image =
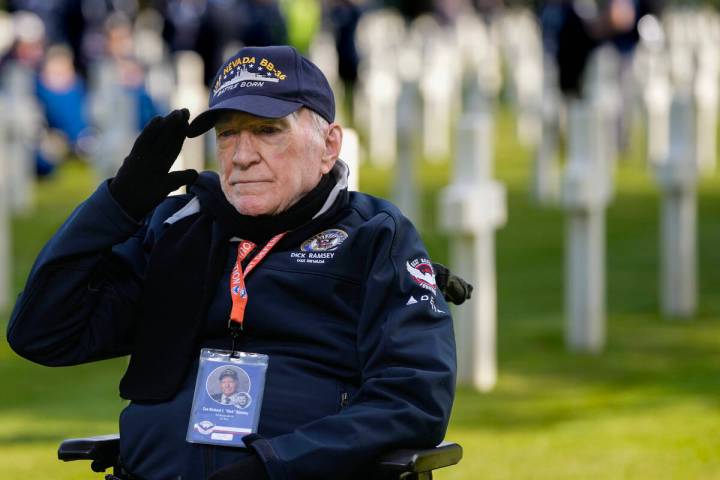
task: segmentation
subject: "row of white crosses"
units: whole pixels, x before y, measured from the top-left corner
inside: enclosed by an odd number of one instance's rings
[[[720,57],[716,47],[720,39],[720,15],[711,11],[676,10],[667,12],[662,23],[651,17],[643,19],[639,26],[641,41],[638,69],[646,90],[645,103],[648,121],[648,146],[649,160],[654,167],[661,194],[661,270],[660,293],[662,314],[672,318],[688,318],[694,316],[697,306],[697,181],[700,174],[710,175],[716,171],[717,126],[720,80]]]
[[[402,211],[417,223],[418,203],[415,175],[422,157],[432,161],[443,160],[449,155],[454,122],[457,118],[454,182],[441,195],[439,216],[442,228],[451,235],[451,267],[475,286],[473,302],[457,310],[455,317],[460,380],[484,391],[492,388],[496,381],[496,289],[494,253],[494,232],[505,220],[505,192],[503,186],[492,179],[493,140],[493,109],[501,84],[500,52],[498,46],[499,31],[496,24],[488,25],[471,13],[460,17],[454,30],[442,29],[431,17],[420,17],[406,28],[400,16],[382,10],[365,17],[358,30],[358,40],[365,59],[362,69],[362,90],[358,104],[359,120],[367,124],[370,157],[373,162],[395,166],[394,197]]]
[[[697,306],[697,180],[699,174],[711,174],[716,170],[717,124],[720,72],[720,58],[716,47],[720,38],[720,16],[710,11],[669,11],[664,20],[664,32],[659,24],[650,23],[641,31],[648,55],[657,63],[662,64],[662,45],[669,49],[670,56],[666,69],[669,96],[665,103],[667,112],[660,120],[665,123],[657,129],[667,133],[664,137],[663,155],[654,159],[658,183],[662,193],[661,210],[661,305],[663,314],[669,317],[688,318],[694,316]]]
[[[442,30],[430,17],[420,17],[405,31],[397,16],[383,12],[366,18],[359,32],[360,43],[367,55],[365,93],[368,105],[370,152],[393,154],[395,158],[379,157],[383,163],[395,162],[395,198],[401,209],[417,222],[418,201],[414,178],[422,155],[432,161],[446,157],[450,150],[452,124],[462,104],[466,109],[457,123],[457,141],[454,183],[442,193],[439,215],[443,229],[451,234],[451,265],[454,270],[475,285],[474,300],[455,314],[459,361],[459,379],[481,390],[490,390],[495,384],[497,375],[496,356],[496,299],[494,249],[494,231],[505,219],[505,189],[492,179],[493,135],[492,107],[500,87],[500,58],[492,32],[476,16],[462,16],[455,31]],[[394,25],[394,32],[404,32],[388,43],[388,25]]]
[[[496,43],[489,30],[475,15],[461,16],[455,29],[442,28],[431,16],[421,16],[406,26],[401,16],[389,10],[381,10],[364,16],[358,28],[358,43],[363,59],[360,69],[360,87],[356,100],[357,123],[365,126],[368,142],[368,156],[371,162],[388,167],[397,164],[394,186],[395,200],[411,219],[417,222],[417,195],[413,176],[418,167],[414,164],[422,157],[430,161],[447,160],[451,150],[453,125],[459,114],[463,98],[462,85],[468,83],[464,77],[467,71],[472,71],[473,78],[483,86],[491,83],[492,99],[499,88],[500,69]]]
[[[675,47],[670,62],[666,63],[660,25],[649,17],[640,26],[645,38],[638,60],[638,66],[643,76],[643,90],[648,122],[648,151],[651,162],[655,165],[662,196],[661,243],[661,297],[663,314],[672,317],[688,317],[694,314],[697,302],[696,197],[697,170],[714,170],[716,141],[718,81],[717,54],[703,44],[695,50],[697,64],[686,62],[694,57],[682,43]],[[569,349],[579,351],[598,352],[604,347],[605,337],[605,209],[612,197],[612,174],[617,155],[619,114],[623,100],[619,88],[619,59],[611,48],[601,48],[594,53],[586,77],[586,97],[582,100],[570,100],[567,105],[568,159],[563,182],[563,204],[567,211],[566,244],[566,338]],[[673,81],[671,85],[668,64],[673,67]]]
[[[697,309],[697,173],[712,173],[716,167],[718,92],[720,85],[720,59],[716,47],[720,34],[720,17],[710,12],[669,12],[665,19],[667,38],[659,21],[651,16],[643,18],[639,26],[642,41],[636,64],[646,112],[648,139],[648,159],[655,170],[661,193],[661,270],[660,293],[662,313],[669,318],[691,318]],[[609,80],[617,77],[612,66],[618,62],[601,49],[594,56],[595,75],[591,67],[589,77],[600,81],[590,81],[591,104],[571,103],[568,108],[569,160],[565,181],[564,201],[569,210],[566,258],[566,299],[568,326],[568,345],[574,350],[599,351],[604,344],[604,207],[613,195],[610,181],[617,142],[615,127],[621,96],[608,85],[618,85]],[[581,167],[583,156],[590,162]],[[589,113],[583,110],[594,104]]]
[[[463,75],[469,68],[473,70],[481,84],[490,86],[496,95],[500,85],[500,64],[497,26],[488,26],[472,13],[460,17],[455,28],[442,27],[431,16],[421,16],[406,26],[402,17],[390,10],[380,10],[365,15],[358,26],[357,38],[362,60],[360,71],[360,87],[357,98],[357,123],[366,126],[369,148],[368,156],[371,162],[382,165],[393,165],[398,156],[396,133],[393,128],[396,123],[397,109],[405,87],[418,88],[422,107],[418,107],[418,115],[422,122],[416,141],[422,145],[422,155],[429,161],[446,160],[450,152],[453,123],[461,111]]]

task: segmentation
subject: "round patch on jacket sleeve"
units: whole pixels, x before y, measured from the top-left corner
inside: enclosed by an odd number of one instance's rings
[[[406,268],[412,279],[416,283],[421,287],[432,292],[434,294],[436,294],[437,287],[435,278],[435,274],[430,260],[426,258],[417,258],[406,262]]]

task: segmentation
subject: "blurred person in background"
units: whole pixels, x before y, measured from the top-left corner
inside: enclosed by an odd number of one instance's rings
[[[236,49],[240,46],[260,46],[288,44],[287,26],[277,0],[159,0],[153,3],[164,19],[163,35],[172,51],[193,50],[199,53],[203,59],[205,67],[205,82],[210,83],[217,69],[227,55],[227,48]]]
[[[619,63],[615,80],[620,93],[619,112],[616,119],[617,143],[614,147],[623,152],[629,144],[631,118],[633,105],[632,97],[633,91],[632,65],[635,49],[639,41],[638,23],[643,16],[649,14],[659,14],[662,6],[661,0],[605,0],[598,3],[591,0],[549,0],[543,5],[540,14],[544,47],[547,55],[555,59],[558,72],[558,81],[560,90],[566,99],[582,98],[587,94],[584,90],[585,76],[590,58],[596,48],[604,44],[612,45],[619,54]]]
[[[49,132],[45,142],[38,159],[38,175],[45,175],[51,173],[55,165],[71,152],[77,155],[87,154],[87,144],[90,134],[87,116],[88,98],[84,82],[75,69],[72,52],[66,45],[56,45],[49,47],[37,80],[36,92],[39,103],[44,112]]]
[[[503,0],[473,0],[472,2],[477,12],[484,18],[490,18],[496,15],[503,10],[505,6]]]
[[[46,35],[45,27],[40,17],[30,11],[17,11],[13,14],[12,21],[14,31],[12,45],[0,61],[0,85],[6,95],[15,95],[19,93],[11,91],[8,78],[10,71],[14,72],[13,88],[18,88],[17,82],[19,81],[26,93],[20,95],[38,96],[42,89],[42,77],[40,70],[45,59]],[[42,177],[48,175],[54,170],[55,166],[65,155],[68,149],[66,141],[41,126],[36,130],[34,126],[29,133],[33,144],[35,169],[37,176]],[[51,121],[48,117],[46,123],[53,123],[53,127],[57,127],[59,119],[55,115]],[[26,112],[34,112],[38,106],[34,105],[26,105]],[[30,113],[31,123],[35,124],[39,120],[34,113]],[[43,99],[38,98],[41,108]],[[65,122],[61,122],[66,127],[70,126]]]
[[[195,50],[200,32],[201,25],[208,8],[208,0],[156,0],[153,5],[163,17],[164,21],[162,35],[168,45],[172,51]],[[219,6],[230,5],[232,1],[209,2]]]
[[[64,44],[69,45],[72,51],[76,70],[83,78],[87,78],[87,66],[99,59],[104,55],[104,24],[108,16],[115,12],[121,12],[131,19],[136,15],[139,3],[137,0],[8,0],[8,10],[12,12],[17,11],[26,11],[35,13],[42,21],[47,32],[47,39],[49,44]]]
[[[238,10],[243,13],[246,21],[239,39],[243,46],[258,46],[283,45],[288,43],[287,27],[277,0],[245,0],[243,3],[237,6]]]
[[[659,0],[607,0],[597,3],[591,0],[548,0],[543,5],[540,12],[540,18],[546,51],[555,58],[559,69],[559,85],[563,93],[568,96],[582,96],[582,85],[583,77],[590,55],[596,47],[606,42],[611,42],[623,56],[625,65],[629,62],[639,39],[637,28],[638,21],[647,13],[659,14],[662,4]]]
[[[145,87],[145,70],[135,56],[132,24],[127,16],[121,13],[114,13],[107,18],[105,25],[105,49],[107,58],[114,63],[117,69],[119,82],[135,101],[137,114],[136,126],[139,131],[154,117],[159,114],[159,109]]]
[[[20,65],[36,73],[41,65],[44,57],[46,45],[46,40],[45,27],[40,17],[31,12],[25,11],[14,12],[12,20],[14,33],[14,39],[10,48],[6,54],[0,60],[0,71],[8,62],[16,62]]]
[[[91,66],[101,62],[108,54],[113,55],[112,50],[120,51],[123,46],[108,46],[108,42],[123,43],[123,36],[132,36],[132,21],[137,13],[137,3],[133,0],[116,1],[106,0],[70,0],[74,6],[75,16],[78,27],[82,26],[82,33],[78,33],[79,41],[79,63],[81,71],[88,73]],[[129,33],[121,31],[117,33],[120,38],[116,40],[112,37],[116,34],[112,31],[115,27],[112,22],[118,23],[118,29],[126,29]],[[130,38],[129,43],[131,49],[132,42]]]
[[[68,29],[65,23],[68,19],[67,13],[72,0],[7,0],[7,5],[8,11],[13,12],[23,11],[35,13],[44,25],[47,40],[49,44],[68,43]]]
[[[396,9],[408,23],[420,16],[425,14],[429,14],[433,12],[434,4],[434,0],[384,0],[380,2],[383,7]]]
[[[611,0],[606,6],[607,39],[620,55],[620,62],[618,74],[618,79],[622,101],[620,105],[620,114],[617,127],[619,147],[621,151],[625,151],[629,143],[632,110],[633,106],[633,64],[635,52],[640,39],[638,24],[645,15],[660,15],[662,8],[661,0]]]
[[[360,57],[356,43],[356,32],[363,10],[359,4],[351,0],[331,0],[328,4],[328,15],[332,27],[338,59],[338,74],[344,85],[344,109],[348,114],[348,118],[353,118],[353,92],[358,80],[358,72]]]
[[[493,6],[500,2],[485,0],[478,3],[470,0],[421,0],[417,1],[409,0],[382,0],[383,6],[396,9],[405,19],[409,23],[423,15],[431,15],[442,25],[450,26],[454,24],[459,15],[474,7],[480,14],[485,14],[486,10],[481,7],[490,2]]]
[[[596,11],[586,2],[578,2],[574,0],[547,0],[542,7],[540,16],[543,33],[544,46],[550,55],[555,59],[558,69],[558,79],[560,89],[565,96],[580,96],[582,92],[582,79],[590,55],[598,43],[591,22],[595,21]]]

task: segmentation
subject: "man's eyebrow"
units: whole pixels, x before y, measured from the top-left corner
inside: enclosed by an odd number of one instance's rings
[[[287,126],[289,122],[286,117],[276,118],[269,118],[258,117],[252,118],[243,119],[241,123],[246,127],[262,126],[266,125]],[[218,127],[225,127],[237,124],[237,120],[235,121],[231,118],[221,118],[217,120],[215,126]]]
[[[288,122],[285,116],[280,118],[259,118],[251,120],[249,123],[253,124],[272,125],[286,125]]]

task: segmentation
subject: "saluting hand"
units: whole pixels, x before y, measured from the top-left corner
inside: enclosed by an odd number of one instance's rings
[[[137,138],[130,153],[126,158],[109,186],[111,194],[129,215],[136,219],[140,220],[159,204],[171,192],[184,185],[192,184],[198,177],[197,171],[191,169],[182,171],[168,172],[180,152],[187,133],[189,114],[187,108],[173,111],[165,117],[157,116],[148,123]]]

